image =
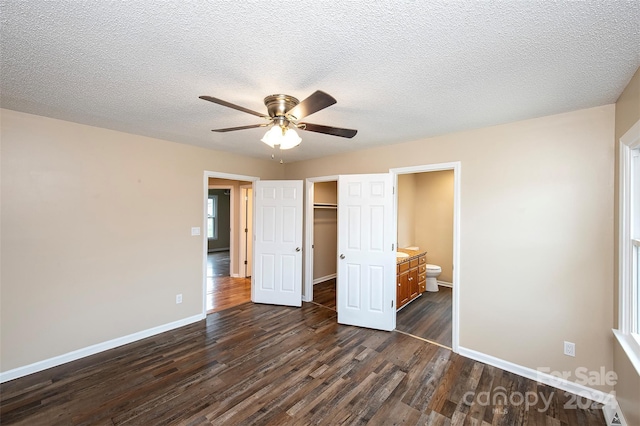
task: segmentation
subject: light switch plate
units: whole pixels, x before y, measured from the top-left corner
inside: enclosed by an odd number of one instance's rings
[[[191,236],[199,236],[200,234],[200,227],[192,227],[191,230]]]

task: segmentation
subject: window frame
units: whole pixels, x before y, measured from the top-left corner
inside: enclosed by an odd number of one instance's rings
[[[640,119],[620,138],[619,151],[619,197],[618,201],[619,213],[619,235],[618,268],[619,275],[618,328],[613,330],[616,337],[636,370],[640,373],[640,326],[637,321],[640,314],[640,302],[638,298],[640,291],[640,265],[638,265],[638,252],[640,248],[640,243],[637,239],[639,230],[634,230],[632,215],[640,213],[633,211],[634,197],[639,192],[637,188],[633,188],[632,175],[634,154],[638,155],[640,148]]]

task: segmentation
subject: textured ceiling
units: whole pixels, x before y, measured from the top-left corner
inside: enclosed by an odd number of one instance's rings
[[[462,1],[334,1],[307,0],[291,2],[255,1],[49,1],[4,1],[0,2],[1,84],[1,107],[148,136],[269,159],[273,150],[260,142],[265,128],[215,134],[209,129],[259,123],[260,118],[198,99],[199,95],[211,95],[261,112],[266,110],[261,99],[270,94],[285,93],[302,99],[319,89],[334,96],[339,102],[304,121],[360,130],[352,140],[302,131],[303,144],[281,155],[288,162],[420,138],[612,103],[616,100],[640,64],[640,2]]]

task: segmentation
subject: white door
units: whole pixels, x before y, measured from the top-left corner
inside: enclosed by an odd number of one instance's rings
[[[302,281],[302,219],[303,181],[255,181],[254,225],[254,245],[252,289],[252,302],[301,307]]]
[[[383,330],[395,330],[396,314],[396,260],[394,247],[395,239],[393,228],[393,187],[391,174],[370,174],[366,175],[340,175],[338,179],[338,242],[337,295],[338,323],[353,325]]]

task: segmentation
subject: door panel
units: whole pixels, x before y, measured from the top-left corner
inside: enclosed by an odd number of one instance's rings
[[[254,210],[255,214],[254,269],[253,273],[252,302],[294,306],[301,306],[302,284],[302,181],[256,181]]]
[[[340,323],[385,330],[395,329],[396,269],[394,251],[393,214],[392,179],[390,174],[373,174],[371,175],[340,175],[338,181],[338,244],[337,293],[338,321]]]

